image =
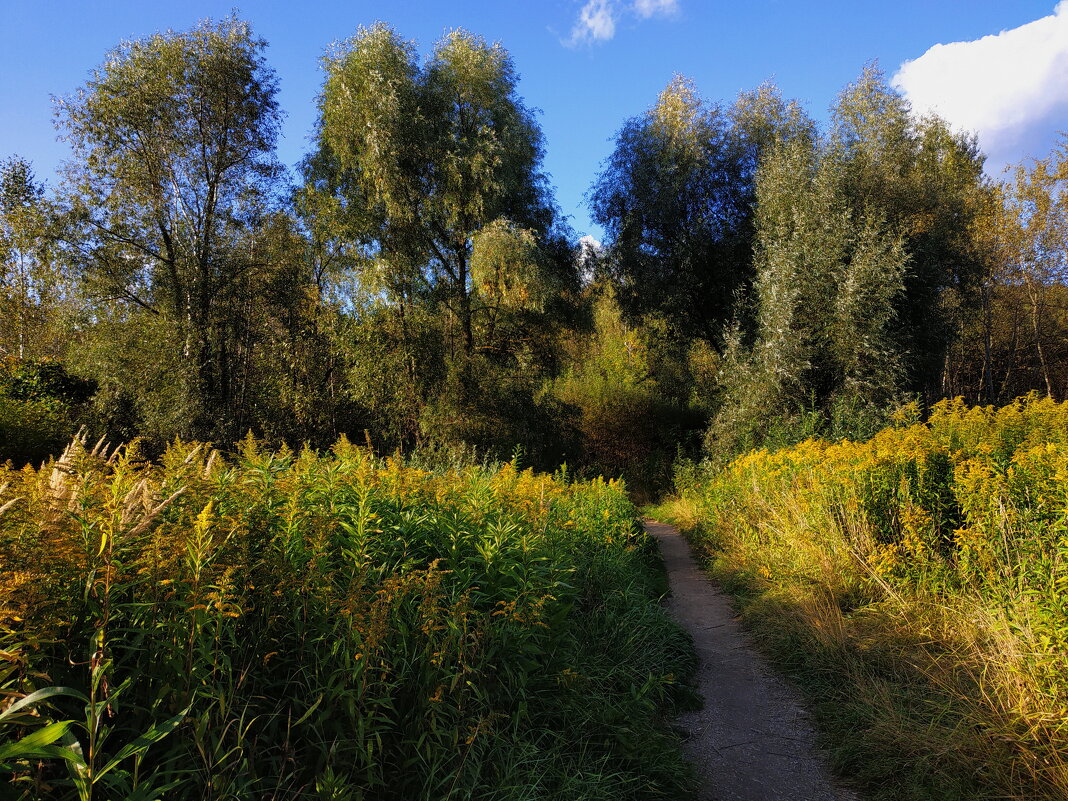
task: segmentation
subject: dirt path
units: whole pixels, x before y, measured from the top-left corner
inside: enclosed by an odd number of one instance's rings
[[[696,682],[705,702],[704,709],[682,715],[676,723],[690,735],[683,746],[702,778],[699,801],[857,801],[853,793],[835,786],[816,747],[814,733],[793,691],[770,670],[745,636],[728,599],[702,572],[691,555],[688,544],[673,527],[654,521],[646,521],[646,528],[659,542],[669,577],[672,594],[668,605],[673,615],[692,635],[700,661]]]

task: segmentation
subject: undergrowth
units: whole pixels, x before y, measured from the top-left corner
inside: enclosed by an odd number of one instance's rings
[[[865,442],[808,442],[774,452],[753,451],[720,470],[686,472],[677,497],[656,511],[685,530],[716,576],[737,598],[744,618],[768,653],[807,693],[839,771],[857,781],[875,799],[946,801],[952,799],[1064,799],[1068,792],[1068,405],[1032,396],[1001,409],[969,408],[959,401],[940,403],[926,423],[915,423],[915,410],[905,409],[896,423]]]
[[[685,797],[692,783],[676,741],[661,722],[687,696],[685,679],[694,667],[691,644],[656,603],[663,590],[654,548],[639,526],[621,483],[598,481],[579,483],[504,466],[422,469],[340,442],[330,454],[274,452],[249,439],[229,458],[199,444],[176,443],[155,463],[143,459],[136,444],[114,450],[77,442],[41,469],[0,469],[0,769],[6,770],[4,796],[27,799],[428,799],[644,799]]]

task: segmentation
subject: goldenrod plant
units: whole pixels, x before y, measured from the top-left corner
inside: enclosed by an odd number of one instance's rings
[[[753,450],[713,473],[691,469],[681,476],[682,492],[662,510],[686,528],[716,573],[738,596],[745,616],[771,653],[808,690],[833,745],[840,769],[867,784],[877,799],[1003,798],[1062,799],[1068,792],[1068,629],[1068,404],[1032,395],[1001,408],[969,407],[959,400],[940,402],[923,423],[914,404],[898,410],[893,423],[865,442],[811,440],[777,451]]]
[[[137,443],[114,449],[77,440],[44,467],[0,470],[0,763],[6,796],[27,799],[243,799],[676,798],[690,781],[674,739],[658,722],[682,698],[693,658],[688,641],[656,603],[663,589],[656,558],[619,481],[578,482],[504,465],[421,469],[341,440],[329,454],[267,450],[250,437],[229,457],[199,443],[175,443],[156,462],[143,459]]]

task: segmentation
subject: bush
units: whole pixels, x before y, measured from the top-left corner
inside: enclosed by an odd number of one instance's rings
[[[0,461],[10,460],[16,464],[38,463],[61,451],[77,428],[82,408],[90,399],[97,388],[93,382],[68,373],[62,363],[51,360],[27,360],[7,359],[0,370]]]
[[[681,443],[687,443],[704,423],[702,412],[683,400],[690,390],[684,359],[672,359],[660,325],[648,320],[641,328],[627,325],[611,293],[605,292],[594,301],[595,332],[576,343],[570,366],[558,377],[547,384],[545,392],[573,414],[575,463],[589,472],[625,478],[636,496],[644,501],[657,497],[670,485],[671,466]]]

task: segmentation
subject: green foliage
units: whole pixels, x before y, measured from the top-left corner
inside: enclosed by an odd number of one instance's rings
[[[521,449],[526,464],[554,469],[568,458],[568,415],[557,399],[543,391],[543,382],[540,376],[527,374],[484,357],[477,357],[450,362],[440,393],[429,402],[421,414],[420,425],[424,442],[435,444],[464,443],[474,448],[476,452],[498,458],[506,457],[517,448]]]
[[[546,386],[550,396],[574,411],[575,466],[592,472],[627,477],[628,483],[641,497],[654,497],[666,486],[677,447],[704,421],[690,408],[682,388],[688,386],[685,378],[672,374],[681,369],[680,360],[667,357],[666,338],[652,326],[638,328],[626,324],[611,292],[605,291],[594,299],[594,332],[576,340],[570,362],[561,375]]]
[[[897,349],[903,356],[904,390],[921,394],[930,403],[944,395],[945,352],[966,316],[975,309],[977,290],[987,268],[981,243],[976,235],[975,224],[992,188],[983,174],[984,158],[973,135],[952,132],[947,123],[935,116],[919,118],[911,113],[906,100],[886,83],[885,76],[873,65],[868,65],[855,83],[845,88],[833,109],[828,148],[843,172],[843,187],[854,219],[882,220],[893,238],[902,237],[902,249],[909,261],[903,276],[905,288],[894,305],[896,322],[892,330]]]
[[[248,24],[232,18],[219,23],[205,22],[184,33],[169,32],[121,44],[94,73],[83,89],[58,103],[57,123],[75,153],[64,186],[72,217],[80,227],[72,255],[82,268],[93,294],[115,308],[113,315],[136,321],[151,316],[166,336],[161,349],[148,358],[165,359],[165,351],[178,352],[189,367],[178,379],[182,425],[167,435],[233,436],[247,423],[245,354],[254,347],[246,309],[260,298],[255,285],[275,268],[259,234],[266,222],[279,169],[273,154],[281,120],[276,100],[277,80],[263,58],[264,41],[254,38]]]
[[[857,421],[844,427],[846,435],[861,435],[901,393],[916,392],[935,399],[948,347],[962,315],[970,309],[984,267],[973,225],[989,192],[981,173],[982,159],[971,140],[952,135],[938,118],[914,119],[904,101],[872,66],[838,98],[830,130],[824,139],[795,140],[771,149],[756,173],[754,276],[750,307],[742,309],[726,338],[718,412],[706,438],[706,450],[720,459],[781,438],[767,426],[768,418],[785,420],[799,442],[805,436],[842,428],[844,410]],[[815,413],[811,427],[804,418]]]
[[[143,461],[136,444],[111,452],[75,441],[59,459],[37,471],[7,471],[0,481],[0,690],[13,701],[0,718],[0,756],[13,798],[245,799],[306,796],[373,799],[546,798],[680,798],[689,782],[675,739],[661,728],[659,719],[687,697],[683,681],[695,665],[687,638],[658,605],[661,588],[653,544],[640,529],[621,483],[600,481],[578,484],[506,465],[476,468],[436,455],[434,471],[380,459],[341,440],[330,455],[271,451],[249,438],[230,459],[200,445],[175,444],[154,463]]]
[[[314,151],[304,160],[302,186],[286,190],[274,152],[280,122],[275,75],[248,23],[230,18],[120,44],[77,93],[58,103],[57,124],[75,151],[61,193],[48,201],[24,160],[5,161],[3,243],[11,314],[0,347],[61,358],[100,387],[84,421],[118,439],[145,436],[156,450],[177,435],[230,443],[249,430],[274,442],[324,446],[346,432],[387,452],[432,443],[505,456],[518,444],[542,467],[564,458],[584,469],[665,478],[672,453],[694,449],[692,429],[715,416],[709,451],[727,455],[746,443],[785,441],[809,431],[863,431],[902,390],[931,397],[952,334],[967,314],[990,253],[976,237],[978,209],[991,206],[974,142],[954,135],[937,119],[916,120],[873,67],[843,93],[824,136],[800,108],[767,84],[724,107],[709,103],[686,78],[673,78],[647,113],[626,122],[589,200],[608,236],[604,255],[589,261],[574,248],[554,206],[543,166],[544,141],[506,49],[462,30],[451,31],[424,58],[385,23],[362,29],[327,53]],[[599,333],[587,334],[592,282],[610,283],[621,312],[643,343],[633,375],[596,365]],[[1050,337],[1035,335],[1048,384]]]
[[[339,350],[347,358],[346,390],[363,413],[376,446],[386,452],[408,448],[421,441],[420,414],[427,400],[427,387],[439,386],[444,373],[440,323],[423,305],[413,306],[400,316],[381,304],[372,304],[342,326],[339,338]]]
[[[75,432],[85,417],[86,405],[96,390],[95,382],[69,374],[62,363],[53,360],[27,361],[11,358],[0,364],[0,461],[12,460],[15,464],[39,463],[60,450]]]
[[[559,425],[553,404],[538,400],[542,380],[554,370],[561,324],[572,311],[576,281],[572,255],[559,229],[541,168],[543,139],[532,114],[518,95],[516,73],[506,50],[463,31],[453,31],[436,44],[425,65],[418,62],[414,45],[383,24],[360,30],[327,56],[317,151],[305,161],[306,185],[301,194],[313,232],[326,226],[364,256],[357,266],[359,289],[337,339],[351,396],[377,446],[388,448],[467,443],[482,452],[504,457],[519,442],[538,465],[552,466],[561,449],[551,440]]]
[[[617,135],[615,150],[591,190],[592,217],[607,231],[607,267],[615,281],[622,308],[630,316],[651,313],[669,320],[672,328],[685,337],[702,337],[719,343],[733,310],[736,294],[746,288],[751,278],[750,258],[753,179],[765,151],[780,142],[811,139],[813,125],[796,103],[786,103],[770,84],[740,96],[734,106],[726,112],[702,99],[691,81],[676,75],[646,114],[627,121]]]
[[[982,157],[971,138],[953,134],[939,118],[916,118],[874,65],[840,95],[825,133],[769,85],[743,95],[727,112],[702,100],[691,82],[675,77],[646,115],[628,121],[617,137],[616,149],[590,193],[595,219],[606,227],[608,250],[602,261],[628,317],[658,316],[688,348],[692,400],[714,419],[706,438],[706,452],[723,459],[762,442],[796,441],[808,432],[859,434],[877,424],[889,404],[906,392],[934,400],[946,384],[945,357],[957,330],[975,305],[990,251],[976,228],[992,191],[982,175]]]
[[[513,223],[499,218],[478,232],[472,243],[471,264],[472,282],[482,301],[494,316],[488,327],[495,327],[497,318],[502,310],[529,309],[541,312],[562,287],[553,286],[551,274],[544,268],[544,258],[539,249],[535,232],[529,229],[520,229]],[[494,335],[490,331],[488,337],[491,341]]]
[[[1030,389],[1040,389],[1052,397],[1065,398],[1064,355],[1061,348],[1064,321],[1062,296],[1065,288],[1064,254],[1068,248],[1068,197],[1063,184],[1068,172],[1068,139],[1063,138],[1048,156],[1017,167],[1012,181],[1001,185],[976,227],[992,252],[982,296],[982,315],[970,321],[967,339],[957,354],[963,372],[969,369],[979,373],[978,389],[982,400],[1003,399]]]
[[[192,365],[173,346],[173,330],[168,320],[155,315],[129,314],[123,309],[114,307],[102,310],[94,322],[91,335],[71,349],[71,368],[81,375],[91,376],[98,388],[86,412],[87,427],[94,434],[129,438],[142,437],[156,445],[161,445],[178,432],[187,430],[194,407],[198,405]]]
[[[546,237],[554,221],[540,166],[543,152],[541,132],[517,93],[517,78],[507,50],[459,29],[440,40],[424,68],[418,65],[414,46],[382,23],[362,30],[326,58],[327,79],[320,100],[319,153],[309,161],[309,178],[317,167],[327,176],[319,184],[342,200],[355,240],[373,246],[379,282],[394,303],[403,304],[416,294],[432,294],[457,321],[463,350],[469,355],[476,349],[476,315],[471,294],[479,286],[503,289],[506,283],[530,284],[532,237]],[[500,237],[510,232],[519,250],[505,254],[499,249]],[[488,229],[477,246],[476,237],[488,225]]]
[[[61,362],[52,360],[28,361],[12,359],[6,361],[0,374],[0,392],[15,400],[27,400],[50,401],[55,403],[78,404],[84,403],[91,398],[96,388],[94,382],[70,374]]]
[[[63,338],[61,306],[71,283],[55,262],[60,231],[54,204],[45,197],[44,186],[36,181],[30,162],[16,156],[0,162],[0,310],[0,356],[9,358],[36,359],[56,355]]]
[[[0,393],[0,460],[11,460],[16,464],[35,463],[44,460],[57,451],[72,434],[76,427],[63,409],[47,402],[37,401],[18,401]]]
[[[854,218],[849,210],[840,166],[810,145],[790,145],[769,157],[758,176],[754,296],[756,333],[750,346],[738,330],[729,335],[722,373],[720,407],[706,439],[706,449],[718,455],[729,455],[760,444],[770,433],[767,418],[801,418],[807,401],[815,412],[848,406],[876,409],[889,403],[899,389],[901,355],[892,336],[895,302],[902,291],[907,259],[900,241],[880,219]]]

